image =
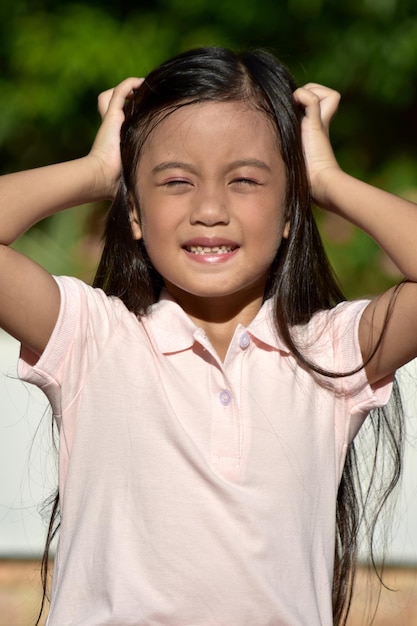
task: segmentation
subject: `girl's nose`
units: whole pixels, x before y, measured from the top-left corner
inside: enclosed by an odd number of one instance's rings
[[[211,190],[210,192],[206,191],[201,191],[194,199],[194,206],[190,217],[191,223],[195,224],[199,223],[210,226],[218,224],[228,224],[230,219],[225,194],[220,190]]]

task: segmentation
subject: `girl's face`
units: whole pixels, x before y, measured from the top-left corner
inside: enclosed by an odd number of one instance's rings
[[[285,222],[286,173],[284,163],[280,154],[275,131],[265,115],[242,102],[210,102],[185,106],[166,117],[153,131],[144,146],[137,171],[137,195],[140,207],[134,215],[133,232],[135,238],[143,238],[151,262],[164,279],[167,289],[186,312],[197,299],[218,299],[226,305],[231,296],[244,307],[253,303],[260,307],[269,269],[283,237],[287,236],[288,227]]]

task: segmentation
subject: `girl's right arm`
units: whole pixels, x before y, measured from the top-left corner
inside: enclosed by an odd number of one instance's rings
[[[60,302],[58,287],[50,274],[36,263],[11,248],[10,244],[37,222],[48,216],[65,209],[105,198],[112,198],[117,187],[120,174],[120,128],[124,119],[123,106],[130,92],[140,85],[140,79],[132,78],[124,81],[114,89],[99,95],[99,108],[103,121],[91,150],[87,156],[76,160],[0,177],[0,326],[20,341],[25,348],[34,354],[34,359],[41,355],[48,341],[57,319]]]

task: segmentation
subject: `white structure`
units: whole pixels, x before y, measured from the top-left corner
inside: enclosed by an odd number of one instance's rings
[[[18,343],[0,329],[0,557],[16,556],[21,557],[35,557],[42,553],[46,530],[46,524],[40,514],[41,506],[56,485],[57,478],[56,465],[56,454],[53,450],[50,429],[50,413],[48,413],[46,399],[41,392],[32,386],[23,384],[16,376],[16,365],[18,353]]]
[[[57,486],[57,472],[56,468],[57,454],[53,446],[51,432],[51,418],[44,395],[36,389],[16,379],[16,364],[18,352],[18,343],[0,330],[0,558],[9,556],[36,557],[42,553],[47,524],[39,514],[42,504]],[[398,503],[395,509],[394,526],[392,530],[392,542],[387,556],[390,563],[417,564],[417,365],[415,361],[401,372],[402,387],[407,391],[406,408],[409,414],[408,441],[406,446],[403,482]]]

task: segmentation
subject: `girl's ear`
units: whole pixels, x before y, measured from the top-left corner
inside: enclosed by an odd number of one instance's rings
[[[131,225],[132,235],[135,240],[139,240],[142,239],[142,230],[141,228],[139,218],[136,209],[135,209],[130,212],[130,219]]]
[[[282,235],[282,238],[287,239],[289,235],[290,229],[290,220],[286,221],[284,227]]]
[[[140,223],[139,210],[138,212],[137,204],[133,198],[129,196],[129,210],[130,220],[132,235],[135,240],[139,240],[143,237],[141,228]]]

